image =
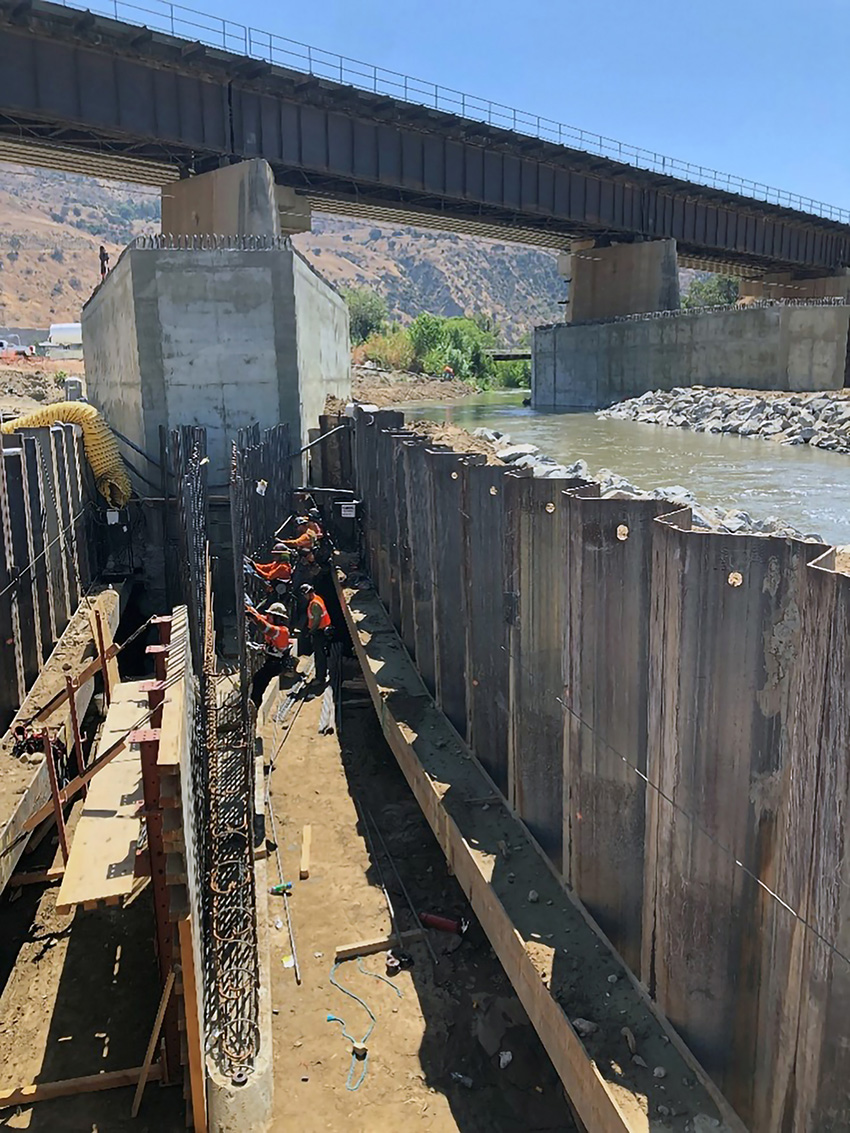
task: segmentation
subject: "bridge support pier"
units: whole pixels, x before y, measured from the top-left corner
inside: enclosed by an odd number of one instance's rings
[[[806,278],[796,276],[792,272],[770,273],[758,279],[741,280],[739,296],[756,299],[817,299],[835,297],[850,300],[850,269],[844,268],[833,274]]]
[[[677,309],[679,304],[678,265],[675,239],[667,239],[599,247],[594,240],[572,241],[569,256],[564,256],[559,266],[570,281],[566,321],[574,323],[638,313]]]
[[[169,235],[282,236],[311,230],[311,212],[308,202],[288,187],[276,185],[271,165],[261,159],[252,159],[193,176],[164,186],[162,190],[162,232]]]

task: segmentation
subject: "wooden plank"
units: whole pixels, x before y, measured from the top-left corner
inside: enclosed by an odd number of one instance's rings
[[[175,980],[175,972],[173,968],[168,973],[162,993],[142,1068],[139,1077],[131,1109],[131,1115],[134,1119],[138,1113],[146,1083],[150,1078],[151,1066],[162,1026],[163,1021]]]
[[[135,881],[135,861],[140,829],[139,807],[143,802],[141,766],[138,751],[129,746],[93,779],[77,825],[65,874],[57,899],[57,912],[67,912],[76,904],[123,899],[131,894]],[[139,686],[145,682],[118,683],[113,688],[112,699],[100,736],[99,749],[107,750],[148,712],[148,696]]]
[[[596,1133],[646,1133],[657,1126],[657,1105],[667,1103],[663,1083],[625,1062],[615,1038],[624,1024],[640,1029],[644,1046],[658,1051],[669,1077],[693,1079],[682,1118],[711,1120],[713,1129],[744,1133],[744,1126],[579,902],[565,889],[540,847],[506,805],[486,811],[466,806],[466,798],[479,798],[493,790],[492,782],[431,699],[373,589],[344,590],[336,578],[343,613],[384,734],[449,863],[553,1063],[584,1125]],[[594,957],[601,953],[607,958],[604,966],[590,960],[581,975],[585,994],[595,999],[595,1019],[601,1025],[596,1047],[581,1040],[558,998],[573,972],[563,957]],[[534,878],[537,900],[529,904],[523,887],[510,885],[509,869]],[[607,971],[618,975],[616,1007],[608,990]],[[506,866],[498,849],[498,840],[511,844],[511,862]],[[546,938],[540,936],[540,909],[546,907]]]
[[[40,723],[45,721],[64,704],[68,701],[68,694],[67,689],[63,689],[54,696],[43,706],[34,719],[34,723]],[[75,680],[78,686],[82,686],[100,672],[103,667],[99,657],[97,657],[74,675]],[[106,649],[107,658],[115,658],[120,648],[114,644]],[[90,610],[90,619],[92,615]]]
[[[184,1013],[189,1064],[192,1117],[194,1133],[206,1133],[207,1127],[204,1058],[199,1023],[198,991],[196,978],[192,935],[193,929],[191,917],[178,921],[178,927],[182,973],[182,988],[184,1004]]]
[[[303,826],[299,876],[301,880],[309,879],[310,874],[310,862],[312,835],[312,828],[310,824]]]
[[[0,1109],[18,1106],[26,1106],[39,1102],[134,1085],[139,1081],[142,1071],[142,1067],[107,1072],[49,1083],[35,1083],[5,1091],[0,1091]],[[161,1067],[157,1064],[150,1068],[147,1077],[147,1081],[158,1081],[161,1077]]]
[[[394,933],[390,935],[338,946],[335,951],[335,958],[337,962],[392,949],[399,941]],[[401,932],[399,936],[401,944],[413,943],[422,938],[423,934],[423,929],[413,929]]]
[[[106,620],[101,617],[101,627],[103,639],[103,649],[109,681],[110,689],[114,688],[120,681],[120,677],[117,659],[117,651],[113,639],[113,632]],[[90,610],[90,624],[95,642],[98,642],[98,634],[95,615],[95,610]]]
[[[11,878],[9,884],[13,887],[31,884],[44,884],[63,879],[65,870],[63,865],[58,867],[28,872],[22,872],[14,874]]]
[[[58,794],[63,805],[78,794],[83,786],[90,782],[99,771],[110,763],[115,758],[127,749],[127,743],[122,740],[114,745],[98,758],[98,762],[90,765],[82,776],[78,776],[63,787]],[[31,830],[40,825],[42,821],[51,816],[53,805],[50,801],[28,817],[21,826],[21,830],[25,832]]]
[[[191,693],[186,677],[191,671],[191,663],[189,653],[189,640],[188,617],[185,607],[178,607],[172,617],[171,636],[166,666],[166,680],[168,684],[163,709],[160,743],[157,761],[158,768],[179,771],[181,749],[190,740],[187,733]],[[179,795],[179,785],[175,791]]]

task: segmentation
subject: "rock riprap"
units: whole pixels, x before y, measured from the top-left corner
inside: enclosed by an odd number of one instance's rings
[[[813,394],[763,395],[756,392],[734,391],[701,387],[690,387],[651,391],[598,412],[599,417],[631,420],[642,423],[689,428],[700,431],[761,438],[788,445],[807,444],[826,450],[846,454],[850,453],[850,398],[828,393]]]
[[[732,534],[760,534],[822,542],[818,534],[805,534],[776,516],[759,519],[742,510],[701,505],[692,492],[682,485],[671,485],[645,491],[608,468],[592,472],[584,460],[578,460],[569,465],[560,464],[550,457],[541,454],[536,446],[528,444],[512,444],[509,436],[499,431],[481,427],[475,429],[472,435],[488,442],[494,446],[496,456],[510,467],[528,469],[535,478],[574,479],[598,482],[602,498],[660,499],[668,501],[672,506],[691,507],[693,528]]]

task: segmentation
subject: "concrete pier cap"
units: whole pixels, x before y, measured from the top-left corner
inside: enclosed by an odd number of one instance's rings
[[[306,446],[330,395],[347,401],[350,394],[349,314],[343,297],[293,246],[285,232],[309,226],[309,211],[292,190],[276,186],[270,165],[263,161],[248,161],[168,185],[163,194],[163,235],[139,237],[124,252],[84,307],[82,317],[87,396],[131,447],[123,452],[133,465],[130,476],[140,497],[156,494],[162,435],[185,424],[206,428],[210,486],[214,496],[227,501],[232,444],[239,430],[257,423],[264,429],[282,423],[289,425],[294,478],[301,483],[307,458],[299,452]],[[152,529],[160,519],[151,511],[146,553],[146,581],[152,593],[162,588],[162,533]],[[214,534],[216,553],[227,557],[226,545]],[[147,456],[149,465],[139,464],[138,449]]]
[[[569,254],[559,255],[559,269],[570,281],[566,321],[571,323],[678,308],[680,301],[676,241],[671,239],[600,246],[594,239],[572,240]]]
[[[272,167],[264,159],[251,159],[201,174],[191,176],[164,186],[161,191],[162,232],[166,234],[236,236],[267,236],[278,237],[311,230],[311,210],[308,202],[289,187],[276,185]]]

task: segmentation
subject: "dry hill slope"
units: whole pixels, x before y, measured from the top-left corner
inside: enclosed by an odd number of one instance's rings
[[[427,230],[376,225],[316,215],[313,232],[296,237],[295,244],[326,278],[339,287],[370,287],[384,295],[392,314],[406,322],[424,309],[443,316],[479,312],[493,315],[511,340],[538,322],[556,320],[566,290],[551,252]],[[98,278],[98,245],[104,242],[114,261],[121,248],[139,232],[159,230],[159,204],[157,191],[47,171],[0,164],[0,325],[47,326],[50,322],[74,321]]]

